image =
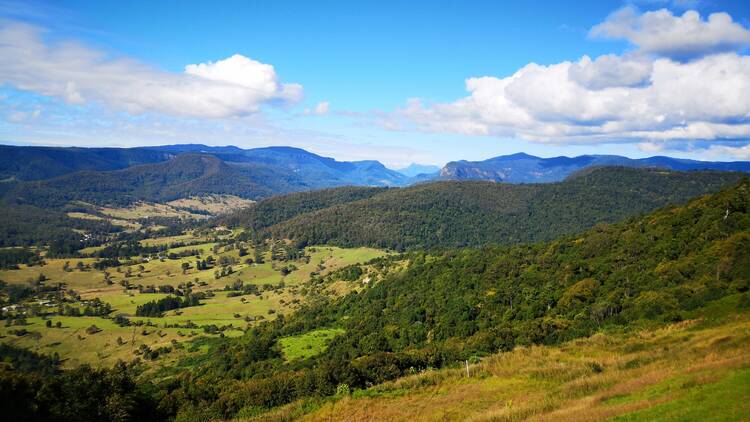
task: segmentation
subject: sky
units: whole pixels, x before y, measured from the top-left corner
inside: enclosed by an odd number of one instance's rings
[[[342,160],[376,159],[395,169],[413,162],[439,165],[458,159],[479,160],[520,151],[540,156],[615,154],[636,157],[659,155],[711,160],[750,160],[750,3],[734,1],[667,0],[554,2],[446,1],[211,1],[33,1],[0,0],[0,143],[19,145],[132,146],[189,143],[251,147],[290,145]]]

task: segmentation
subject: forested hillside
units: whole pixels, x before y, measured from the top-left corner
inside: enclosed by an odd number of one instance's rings
[[[268,182],[273,178],[269,169],[259,166],[235,168],[210,155],[187,153],[168,161],[131,167],[126,169],[106,172],[83,171],[47,180],[19,183],[5,193],[5,201],[9,203],[29,204],[45,208],[61,207],[72,201],[81,201],[98,204],[115,205],[129,205],[138,201],[166,201],[198,195],[217,194],[231,194],[247,198],[258,198],[272,195],[276,191],[291,191],[296,189],[285,183],[276,185]]]
[[[701,197],[682,207],[667,207],[652,214],[613,225],[600,225],[584,234],[532,245],[455,250],[434,255],[417,252],[399,258],[381,259],[371,265],[390,269],[385,277],[341,299],[309,305],[292,316],[251,329],[242,339],[213,348],[197,370],[186,371],[169,383],[171,392],[162,400],[162,405],[189,418],[228,418],[240,412],[256,412],[306,397],[335,394],[344,385],[348,388],[362,388],[429,367],[440,367],[475,356],[532,344],[552,344],[591,334],[605,327],[633,327],[644,321],[678,321],[687,313],[728,295],[739,295],[738,306],[748,306],[750,283],[750,181],[746,180],[715,195]],[[284,363],[276,343],[280,338],[324,327],[340,327],[347,334],[336,336],[323,354],[307,360]]]
[[[174,155],[168,152],[143,148],[69,148],[16,146],[0,145],[0,180],[7,179],[13,179],[26,181],[47,179],[79,171],[104,171],[121,169],[136,165],[160,162],[168,160]]]
[[[280,197],[238,214],[230,223],[259,230],[267,236],[292,239],[309,244],[328,243],[343,246],[363,245],[401,250],[421,248],[479,246],[489,243],[514,244],[547,240],[586,229],[599,222],[613,222],[669,204],[679,204],[695,196],[715,191],[741,179],[742,173],[712,172],[680,172],[650,169],[599,168],[560,183],[514,185],[475,181],[429,183],[406,188],[385,190],[365,199],[341,203],[312,212],[275,212],[274,209],[293,209],[301,199],[315,203],[328,203],[315,199],[333,194],[313,192],[299,196]],[[267,219],[266,214],[293,217],[276,225],[276,219]]]
[[[71,218],[61,211],[48,210],[26,205],[0,207],[0,247],[44,245],[76,245],[76,249],[87,246],[83,236],[80,232],[85,231],[89,234],[91,240],[112,232],[121,231],[120,227],[114,226],[105,221],[77,219]]]
[[[362,200],[384,192],[387,188],[365,187],[342,187],[306,192],[302,192],[279,196],[260,201],[247,208],[235,212],[230,215],[222,217],[217,221],[221,224],[237,227],[246,227],[258,231],[290,219],[298,215],[330,207],[336,205]]]

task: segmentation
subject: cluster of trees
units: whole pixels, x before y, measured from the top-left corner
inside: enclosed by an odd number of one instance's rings
[[[599,225],[580,236],[565,237],[549,243],[452,250],[434,254],[415,252],[377,262],[385,267],[405,258],[408,264],[403,271],[391,271],[379,283],[336,300],[312,302],[292,316],[261,324],[239,339],[216,346],[200,370],[183,373],[174,389],[161,404],[190,417],[229,418],[245,407],[271,408],[301,397],[333,394],[339,384],[361,388],[403,375],[415,369],[448,365],[469,357],[511,349],[517,345],[551,344],[590,334],[607,325],[626,325],[641,319],[676,321],[686,312],[727,295],[740,294],[750,301],[750,180],[710,197],[700,198],[681,208],[670,207],[643,218],[633,218],[617,225]],[[324,353],[305,362],[282,363],[277,339],[332,325],[346,329],[346,334],[334,338]]]
[[[12,205],[0,203],[0,247],[23,246],[38,246],[53,245],[47,256],[51,257],[72,255],[82,248],[95,245],[102,241],[110,233],[116,232],[122,229],[102,220],[87,220],[68,217],[64,212],[25,205]],[[85,237],[75,230],[86,231],[90,236]]]
[[[108,259],[128,258],[136,256],[147,256],[160,253],[168,249],[168,245],[161,245],[145,246],[138,241],[138,239],[129,239],[124,241],[114,242],[99,250],[94,255],[94,257]]]
[[[72,306],[68,304],[60,304],[58,308],[58,315],[78,317],[83,316],[104,316],[109,315],[112,311],[110,303],[102,302],[98,297],[93,300],[85,303],[82,307],[78,306]]]
[[[214,260],[213,256],[208,256],[207,259],[201,260],[197,260],[196,263],[196,269],[200,271],[209,269],[214,267],[215,262],[215,258]]]
[[[161,317],[163,313],[170,310],[200,305],[200,299],[202,298],[202,294],[199,293],[195,294],[187,294],[183,297],[169,296],[158,300],[150,301],[141,305],[136,308],[136,316]]]
[[[43,261],[38,252],[32,251],[27,248],[8,248],[6,249],[0,249],[0,269],[6,270],[11,269],[18,269],[20,264],[25,264],[30,266],[37,265],[41,265]]]
[[[133,367],[121,363],[110,369],[94,369],[86,365],[67,371],[60,369],[59,358],[43,356],[5,344],[0,344],[0,361],[5,362],[0,367],[0,406],[3,410],[3,419],[22,422],[43,420],[52,421],[89,420],[106,421],[143,420],[166,420],[166,415],[160,412],[157,402],[144,385],[136,383]]]
[[[298,260],[305,257],[304,249],[304,245],[298,242],[293,242],[289,243],[283,242],[273,242],[271,246],[271,260],[282,261]]]

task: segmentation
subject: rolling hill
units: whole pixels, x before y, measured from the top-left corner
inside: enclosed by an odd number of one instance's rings
[[[511,244],[542,241],[583,230],[601,222],[613,222],[669,204],[682,203],[695,196],[715,191],[742,178],[744,174],[725,172],[683,172],[615,167],[593,169],[563,182],[548,184],[508,184],[479,181],[453,181],[429,183],[404,188],[370,191],[371,197],[324,206],[325,200],[317,200],[318,191],[260,202],[222,221],[230,225],[249,227],[276,238],[288,238],[310,244],[328,243],[343,246],[363,245],[401,250],[419,248],[481,246],[488,243]],[[260,217],[267,214],[282,215],[271,210],[278,209],[292,210],[284,214],[285,222]],[[321,209],[302,208],[292,205],[302,201],[320,204]]]

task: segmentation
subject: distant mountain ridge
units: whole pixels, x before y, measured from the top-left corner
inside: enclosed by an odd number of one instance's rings
[[[453,161],[437,171],[437,167],[414,164],[399,170],[392,170],[376,160],[342,161],[315,154],[300,148],[281,146],[245,149],[234,146],[208,146],[200,144],[178,144],[160,146],[128,148],[87,148],[0,146],[0,198],[5,204],[32,205],[48,208],[59,207],[70,201],[84,201],[99,204],[127,205],[140,201],[167,201],[197,195],[226,194],[257,200],[281,194],[346,186],[401,187],[438,180],[483,180],[508,183],[545,183],[561,181],[580,172],[607,166],[646,168],[655,167],[674,170],[710,170],[750,172],[750,162],[708,162],[660,157],[636,159],[610,155],[587,155],[575,157],[541,158],[522,153],[497,157],[482,161]]]
[[[383,186],[402,186],[410,183],[409,177],[387,168],[378,161],[371,160],[347,162],[317,155],[303,149],[285,146],[244,149],[234,146],[223,146],[217,147],[198,144],[179,144],[150,147],[120,148],[87,148],[8,146],[0,145],[0,180],[17,180],[24,181],[45,180],[80,171],[108,171],[124,169],[135,165],[159,163],[169,160],[180,154],[190,153],[211,155],[237,168],[257,166],[262,166],[295,187],[281,191],[305,190],[350,185]]]
[[[196,195],[227,194],[255,200],[280,194],[345,186],[403,186],[411,183],[411,179],[373,160],[348,162],[320,156],[298,148],[288,147],[265,147],[245,150],[234,146],[214,147],[197,144],[184,144],[153,147],[125,148],[69,148],[0,146],[0,196],[6,204],[25,204],[48,208],[60,207],[71,201],[83,201],[97,204],[128,205],[140,201],[162,202]]]
[[[441,168],[439,166],[429,165],[424,165],[415,163],[411,163],[409,166],[395,170],[406,176],[413,178],[422,175],[433,175],[440,172]]]
[[[608,166],[616,166],[642,168],[661,168],[680,171],[703,170],[735,171],[750,172],[750,162],[712,162],[682,159],[660,156],[638,159],[632,159],[625,157],[613,155],[585,155],[574,157],[561,157],[542,158],[522,153],[500,156],[481,161],[455,161],[447,163],[440,171],[438,178],[444,180],[488,180],[496,182],[515,183],[545,183],[561,181],[573,173],[586,168]]]
[[[123,169],[135,165],[154,163],[165,161],[172,158],[174,154],[164,150],[140,148],[112,148],[40,147],[0,145],[0,180],[11,179],[30,181],[47,179],[79,171],[106,171]]]

